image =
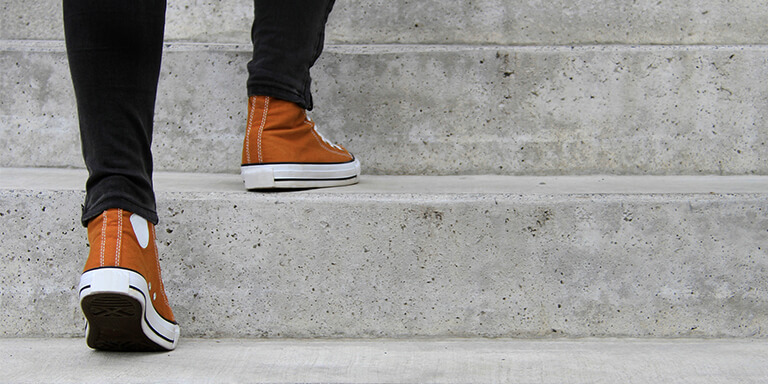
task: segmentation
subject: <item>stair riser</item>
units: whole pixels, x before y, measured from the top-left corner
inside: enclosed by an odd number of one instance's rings
[[[560,0],[544,2],[539,1],[479,0],[474,1],[338,0],[328,22],[327,40],[332,43],[398,43],[566,45],[603,43],[614,44],[766,44],[768,11],[763,4],[751,0],[679,2],[659,2],[655,0],[643,0],[631,2],[578,1]],[[165,39],[205,42],[249,43],[253,8],[250,1],[230,0],[201,2],[188,0],[169,1]],[[0,5],[0,39],[63,39],[60,3],[43,0],[29,0]]]
[[[768,77],[768,48],[704,47],[617,48],[613,47],[566,48],[372,47],[331,46],[314,69],[317,110],[313,115],[324,133],[357,153],[367,174],[506,174],[529,175],[579,174],[768,174],[768,118],[768,85],[756,80]],[[157,170],[238,172],[246,112],[245,65],[249,58],[248,47],[181,45],[166,48],[156,114],[155,163]],[[0,93],[0,145],[7,150],[0,153],[0,164],[12,167],[36,166],[81,167],[73,95],[62,45],[26,45],[18,43],[0,55]]]
[[[768,267],[768,200],[765,195],[381,195],[357,194],[344,196],[238,193],[159,193],[160,223],[158,237],[166,285],[184,336],[215,337],[501,337],[582,336],[625,337],[765,337],[768,321],[768,281],[764,278]],[[3,252],[0,327],[1,336],[67,336],[81,333],[82,323],[74,293],[86,251],[85,230],[79,227],[77,212],[83,193],[75,191],[49,192],[1,191]]]

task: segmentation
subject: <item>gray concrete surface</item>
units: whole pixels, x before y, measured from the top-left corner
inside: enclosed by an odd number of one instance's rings
[[[325,134],[353,151],[361,160],[365,174],[501,174],[526,175],[603,174],[768,174],[767,85],[754,80],[768,77],[767,46],[743,47],[558,47],[382,46],[330,46],[314,70],[317,107],[314,117]],[[173,44],[166,47],[156,115],[155,162],[158,171],[238,172],[245,118],[245,64],[249,58],[248,46]],[[47,42],[7,42],[0,57],[0,147],[0,165],[7,167],[81,167],[73,98],[62,44]]]
[[[576,1],[487,0],[463,1],[430,0],[426,1],[391,0],[338,0],[329,20],[327,38],[330,43],[351,43],[355,44],[388,43],[492,44],[513,45],[628,44],[765,44],[768,33],[768,10],[759,2],[748,0],[717,1],[713,0],[660,2],[655,0],[621,1],[580,0]],[[253,9],[250,1],[231,0],[215,1],[171,0],[168,7],[166,39],[205,42],[248,43],[250,26]],[[63,39],[60,3],[46,0],[17,1],[0,3],[0,39]]]
[[[768,382],[768,344],[764,341],[732,340],[588,340],[568,341],[474,340],[341,340],[335,341],[303,340],[182,340],[176,351],[162,354],[134,354],[102,353],[89,350],[83,340],[63,339],[0,339],[0,357],[3,361],[0,375],[5,383],[99,383],[110,382],[133,383],[447,383],[598,384],[629,383],[689,384],[755,384]]]
[[[326,194],[349,195],[360,193],[371,194],[463,195],[468,194],[527,194],[550,195],[588,194],[622,194],[629,195],[652,194],[760,194],[768,192],[768,176],[624,176],[602,175],[578,176],[508,176],[486,175],[450,176],[386,176],[362,175],[358,184],[336,188],[325,188],[290,191],[289,194]],[[66,190],[83,191],[87,176],[87,170],[77,169],[29,168],[0,168],[0,190]],[[171,172],[155,172],[154,177],[154,189],[159,192],[196,192],[243,193],[243,183],[240,175],[226,174],[195,174]]]
[[[478,177],[423,193],[406,177],[400,194],[393,188],[375,191],[376,178],[364,178],[359,190],[343,188],[289,193],[261,193],[237,191],[232,176],[185,175],[158,176],[158,207],[161,218],[158,236],[166,286],[185,337],[589,337],[765,337],[768,324],[768,235],[766,178],[725,179],[734,186],[729,194],[723,182],[672,182],[662,177],[660,185],[629,193],[632,185],[651,184],[648,178],[621,185],[619,178],[603,184],[593,177],[567,183],[551,179],[551,189],[537,191],[529,178],[519,185],[514,177],[498,179],[488,193],[469,189],[466,184],[488,180]],[[11,185],[0,189],[0,236],[3,240],[0,270],[0,336],[73,336],[81,333],[83,323],[74,292],[87,249],[84,232],[77,219],[83,192],[71,187],[74,181],[57,188]],[[71,176],[82,186],[82,173],[67,171],[57,178]],[[398,178],[385,178],[377,183],[398,185]],[[699,186],[686,193],[680,190],[685,184]],[[195,192],[190,186],[199,180],[204,187]],[[221,192],[211,185],[221,183]],[[671,192],[661,192],[668,183]]]

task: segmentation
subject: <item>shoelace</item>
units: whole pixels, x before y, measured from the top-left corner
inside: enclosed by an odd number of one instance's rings
[[[316,123],[308,116],[305,118],[309,121],[313,123],[313,128],[318,135],[325,143],[334,148],[343,151],[344,149],[340,146],[332,142],[325,137],[323,135],[318,129],[318,127]]]

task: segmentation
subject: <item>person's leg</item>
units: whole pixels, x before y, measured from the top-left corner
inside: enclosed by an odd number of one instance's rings
[[[83,153],[89,176],[86,186],[87,193],[81,220],[87,226],[90,249],[78,291],[81,307],[87,320],[86,339],[89,346],[97,349],[127,351],[158,351],[174,349],[179,336],[179,329],[167,300],[161,278],[153,225],[157,220],[152,181],[151,143],[154,108],[161,58],[166,0],[63,0],[65,34],[68,57],[77,103]]]
[[[325,139],[316,129],[315,124],[306,117],[306,110],[313,108],[310,71],[323,49],[325,25],[334,0],[287,0],[283,1],[255,0],[255,18],[252,30],[252,37],[254,48],[253,60],[248,63],[248,118],[243,149],[241,173],[247,189],[320,187],[346,185],[356,183],[360,172],[360,162],[345,149]]]
[[[322,52],[324,40],[325,25],[335,0],[254,0],[255,17],[252,28],[253,58],[248,64],[249,79],[247,83],[248,95],[270,96],[299,104],[304,109],[311,110],[313,106],[310,88],[311,84],[310,70]]]
[[[77,102],[83,156],[90,175],[86,185],[87,192],[82,217],[83,225],[107,208],[122,208],[144,216],[154,224],[158,221],[152,184],[152,161],[151,148],[154,108],[161,58],[165,12],[165,0],[63,0],[65,36],[70,69]]]

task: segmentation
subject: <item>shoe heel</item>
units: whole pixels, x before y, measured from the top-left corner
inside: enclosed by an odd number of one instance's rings
[[[144,351],[151,352],[156,352],[168,350],[168,346],[163,346],[148,337],[142,326],[143,314],[144,313],[142,303],[132,297],[121,294],[109,293],[98,293],[85,296],[81,302],[81,307],[88,322],[86,333],[86,342],[89,347],[100,350],[111,351],[136,352]]]
[[[81,277],[80,290],[80,304],[87,321],[86,338],[88,346],[95,349],[113,351],[165,351],[174,349],[179,337],[179,326],[161,318],[147,299],[148,290],[144,278],[132,271],[116,268],[102,268],[85,272]]]
[[[89,296],[83,299],[82,306],[87,318],[130,318],[140,316],[142,312],[141,304],[134,299],[120,294],[109,294],[103,293]]]
[[[90,286],[88,290],[90,294],[103,293],[117,293],[128,294],[130,289],[130,272],[126,270],[114,268],[104,268],[106,269],[101,269],[90,271]]]
[[[266,189],[275,187],[275,182],[274,171],[271,167],[265,166],[241,166],[241,173],[246,189]]]

